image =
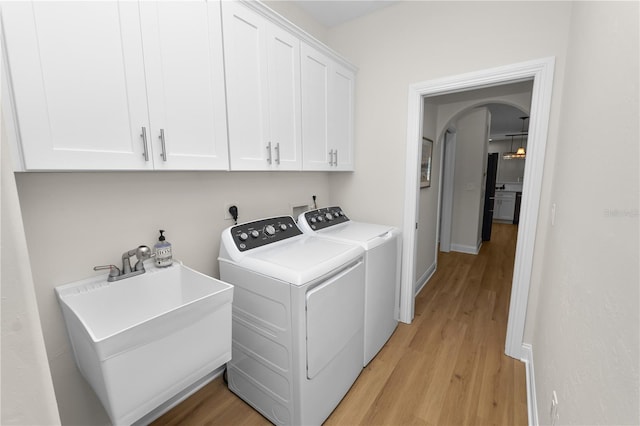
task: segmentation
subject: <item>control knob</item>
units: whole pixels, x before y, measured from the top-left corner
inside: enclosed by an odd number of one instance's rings
[[[272,236],[274,235],[276,231],[274,226],[272,225],[267,225],[264,230],[264,231],[268,236]]]
[[[322,216],[318,216],[317,219],[319,222],[323,222],[324,221],[324,217]]]
[[[326,215],[325,216],[328,221],[334,220],[333,219],[333,215],[330,213],[326,213]]]
[[[318,220],[314,217],[311,217],[310,220],[311,223],[316,223],[317,221]]]
[[[257,230],[253,230],[252,232],[251,230],[251,237],[254,238],[258,238],[259,236],[259,232]]]
[[[248,235],[244,232],[243,232],[239,235],[239,239],[242,241],[246,241],[248,239]]]
[[[285,224],[280,224],[279,226],[281,231],[286,231],[287,229],[287,225]]]

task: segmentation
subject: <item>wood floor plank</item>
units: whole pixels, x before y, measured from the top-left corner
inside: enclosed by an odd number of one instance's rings
[[[385,346],[363,371],[348,393],[324,424],[329,426],[352,425],[526,425],[528,421],[525,372],[525,364],[504,355],[504,348],[516,243],[517,225],[494,224],[491,242],[484,243],[478,256],[452,252],[439,254],[437,271],[416,298],[415,315],[412,325],[400,324]],[[155,421],[153,425],[233,425],[260,426],[270,424],[267,420],[227,389],[222,379],[218,378]]]

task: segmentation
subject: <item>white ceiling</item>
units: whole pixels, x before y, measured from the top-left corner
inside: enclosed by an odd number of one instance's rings
[[[296,4],[312,16],[316,20],[327,27],[332,27],[348,21],[368,14],[397,2],[399,0],[295,0]]]

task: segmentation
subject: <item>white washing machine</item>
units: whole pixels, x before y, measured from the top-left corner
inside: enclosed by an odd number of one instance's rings
[[[304,235],[289,215],[232,226],[222,232],[219,262],[221,279],[234,285],[232,325],[232,359],[227,365],[228,387],[274,424],[321,425],[342,399],[362,370],[364,331],[364,250],[360,246]]]
[[[364,367],[372,360],[392,335],[398,324],[402,242],[400,229],[389,226],[350,221],[340,207],[335,206],[308,211],[299,215],[298,224],[304,233],[326,239],[360,245],[365,251],[365,314]]]

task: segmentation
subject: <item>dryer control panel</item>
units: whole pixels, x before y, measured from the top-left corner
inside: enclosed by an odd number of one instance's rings
[[[283,216],[281,217],[269,218],[237,225],[231,228],[230,232],[234,242],[239,251],[245,251],[266,245],[302,234],[302,232],[297,226],[291,216]]]
[[[304,213],[304,218],[310,228],[317,231],[328,227],[349,221],[349,218],[344,213],[341,208],[337,206],[323,208],[310,211]]]

